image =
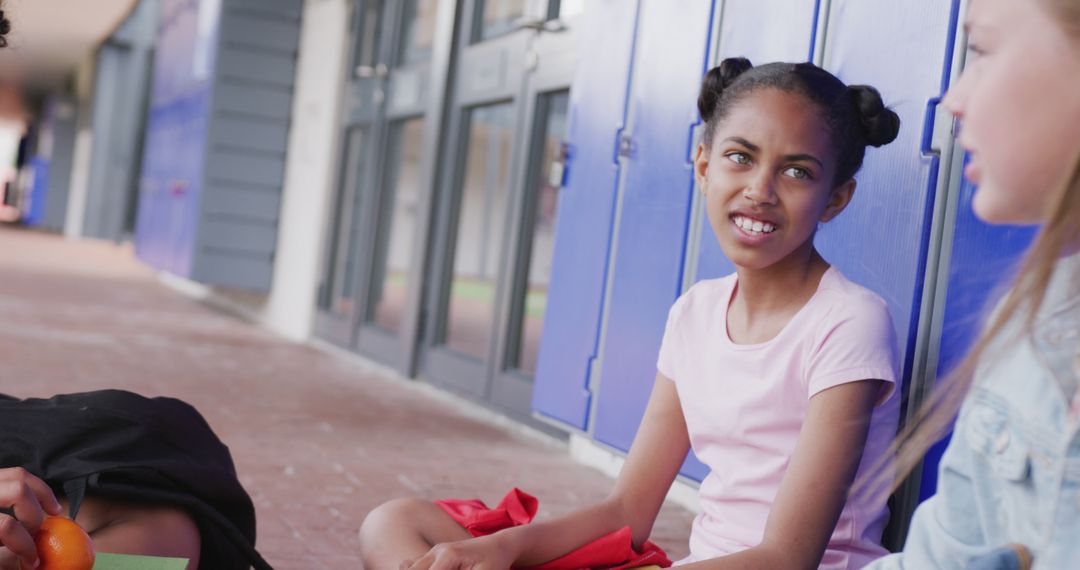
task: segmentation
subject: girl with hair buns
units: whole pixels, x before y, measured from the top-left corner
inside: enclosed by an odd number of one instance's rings
[[[965,22],[972,58],[943,102],[962,123],[958,142],[970,153],[965,175],[978,186],[972,203],[976,216],[993,224],[1040,224],[1040,229],[1010,289],[991,316],[984,333],[961,365],[941,385],[917,418],[898,438],[897,467],[901,476],[909,472],[928,448],[947,430],[960,409],[949,446],[940,464],[937,493],[918,507],[903,552],[881,560],[873,568],[1039,568],[1054,569],[1077,568],[1080,563],[1080,142],[1080,6],[1075,0],[971,0]],[[894,470],[882,470],[876,481],[894,479]]]
[[[737,271],[723,278],[699,282],[677,300],[670,311],[658,362],[658,373],[642,423],[611,495],[599,503],[551,521],[496,528],[467,526],[458,504],[407,499],[389,502],[372,511],[360,530],[364,564],[370,569],[452,570],[459,568],[502,570],[548,563],[618,532],[628,533],[635,551],[655,547],[646,542],[665,496],[690,448],[712,469],[700,488],[702,512],[693,523],[686,568],[857,568],[887,552],[878,544],[888,513],[882,503],[847,499],[848,490],[861,466],[881,459],[897,426],[897,356],[892,322],[883,299],[848,280],[817,253],[813,242],[818,225],[838,217],[852,199],[866,146],[889,144],[898,134],[899,120],[871,86],[848,86],[826,71],[809,63],[775,63],[753,68],[747,59],[727,59],[705,76],[698,103],[706,128],[695,158],[695,172],[713,232]]]

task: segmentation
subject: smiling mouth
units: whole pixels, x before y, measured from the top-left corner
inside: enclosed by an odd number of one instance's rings
[[[757,236],[770,234],[776,231],[776,226],[769,222],[765,222],[740,215],[733,215],[731,218],[734,224],[746,233],[753,236]]]

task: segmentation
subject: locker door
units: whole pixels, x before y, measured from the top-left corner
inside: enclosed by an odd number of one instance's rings
[[[823,256],[853,280],[875,291],[887,301],[895,326],[900,352],[906,404],[909,396],[921,388],[905,384],[927,377],[925,356],[931,341],[932,291],[924,295],[924,285],[936,279],[927,269],[934,267],[940,250],[941,208],[947,176],[940,176],[942,151],[948,154],[949,121],[936,107],[951,77],[959,0],[944,2],[933,0],[900,3],[835,0],[829,6],[823,64],[847,83],[866,83],[879,88],[887,104],[899,114],[903,125],[896,141],[880,149],[869,149],[860,174],[854,199],[845,212],[818,232],[816,242]],[[902,488],[895,498],[893,522],[885,536],[886,545],[900,545],[914,500],[911,491]]]
[[[626,98],[638,11],[638,3],[613,0],[594,0],[586,2],[579,26],[581,53],[570,94],[570,115],[567,129],[568,155],[566,181],[560,197],[549,292],[543,326],[544,336],[539,351],[533,395],[533,410],[540,415],[578,429],[585,429],[591,400],[590,372],[597,354],[601,313],[618,180],[617,143],[619,131],[625,123]]]
[[[624,185],[621,191],[608,312],[604,326],[601,372],[595,423],[595,439],[622,450],[628,450],[641,419],[656,372],[656,359],[669,307],[682,289],[683,259],[694,187],[691,157],[694,129],[700,120],[696,108],[699,84],[709,62],[709,48],[715,10],[712,0],[698,0],[681,4],[680,10],[672,10],[664,0],[642,1],[631,88],[630,125],[625,133]]]
[[[635,95],[634,132],[657,138],[642,142],[629,159],[622,226],[629,229],[621,236],[613,286],[600,398],[597,407],[597,439],[626,451],[636,433],[655,373],[655,361],[668,309],[675,298],[698,278],[720,276],[734,270],[722,254],[696,200],[690,157],[697,142],[689,129],[697,125],[696,98],[703,71],[728,56],[745,56],[758,63],[780,60],[804,60],[812,50],[816,5],[806,2],[794,10],[789,2],[732,0],[723,3],[719,24],[702,25],[708,16],[696,15],[689,22],[698,22],[701,37],[683,37],[678,43],[664,37],[664,52],[652,46],[654,64],[669,69],[672,61],[688,58],[692,46],[698,50],[695,65],[685,64],[677,88],[666,87],[665,92],[679,92],[678,109],[646,89]],[[643,61],[636,70],[645,86],[672,85],[670,80],[657,81],[657,71],[646,69]],[[682,473],[700,481],[708,471],[691,453]],[[716,56],[710,59],[709,34],[720,40]],[[705,5],[694,8],[713,15],[715,8]],[[692,24],[682,22],[679,26],[658,29],[691,29]],[[664,114],[682,112],[681,123]],[[655,208],[672,210],[662,216]],[[644,234],[650,226],[657,234]],[[641,280],[642,275],[655,276],[650,280]],[[642,30],[642,42],[648,32]]]
[[[475,0],[462,6],[452,97],[447,102],[447,123],[441,160],[445,166],[435,200],[422,307],[424,328],[418,351],[420,375],[426,380],[482,401],[525,423],[534,423],[531,412],[535,339],[539,336],[548,284],[549,238],[563,177],[539,177],[540,165],[561,169],[567,107],[566,94],[575,76],[580,4],[550,0]],[[539,220],[535,208],[542,193],[544,206]]]
[[[888,302],[899,339],[904,377],[909,379],[913,364],[927,258],[933,227],[933,214],[939,180],[939,157],[931,137],[936,101],[945,91],[950,73],[959,0],[946,3],[933,0],[900,3],[857,0],[833,0],[829,11],[824,66],[848,83],[868,83],[880,89],[887,104],[899,114],[903,125],[897,140],[884,148],[868,150],[853,201],[843,214],[819,231],[816,242],[825,258],[839,267],[849,278],[877,292]]]

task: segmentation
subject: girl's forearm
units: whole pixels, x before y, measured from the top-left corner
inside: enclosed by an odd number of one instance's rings
[[[615,499],[607,499],[602,502],[579,511],[548,521],[519,526],[501,531],[495,535],[506,548],[515,555],[515,565],[522,566],[538,565],[558,558],[605,535],[629,525],[620,503]]]

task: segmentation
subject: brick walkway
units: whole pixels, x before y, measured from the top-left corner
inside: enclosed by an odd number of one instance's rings
[[[26,397],[111,387],[182,398],[198,407],[233,452],[243,483],[253,497],[258,513],[260,551],[278,569],[358,568],[356,529],[367,512],[381,502],[399,496],[482,498],[492,504],[515,484],[541,498],[541,517],[557,515],[606,495],[612,480],[570,460],[564,446],[480,419],[412,382],[391,378],[358,358],[333,355],[311,347],[287,342],[257,327],[212,310],[159,284],[152,273],[133,259],[129,248],[108,243],[67,241],[56,236],[0,225],[0,392]],[[665,506],[652,537],[674,557],[685,555],[691,514],[680,507]]]

